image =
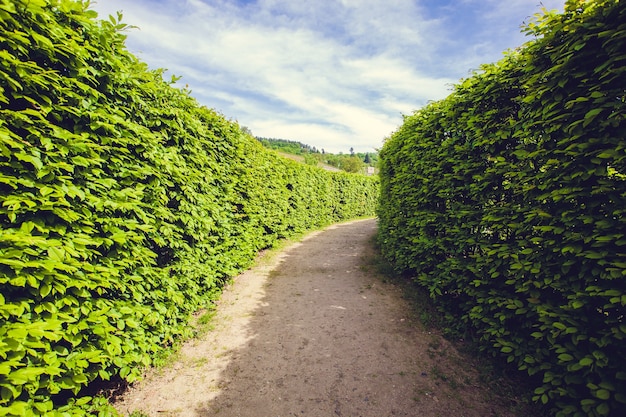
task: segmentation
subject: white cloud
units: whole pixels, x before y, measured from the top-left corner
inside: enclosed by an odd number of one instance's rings
[[[201,104],[215,108],[229,118],[237,120],[260,136],[298,140],[331,152],[346,151],[352,147],[356,150],[370,151],[381,146],[383,139],[402,123],[402,114],[408,114],[429,101],[444,98],[450,91],[450,84],[465,76],[481,63],[498,60],[504,48],[518,46],[523,40],[518,28],[522,20],[540,8],[529,6],[528,0],[514,0],[510,2],[466,0],[456,3],[452,9],[425,7],[420,0],[320,0],[316,1],[264,0],[241,2],[222,0],[101,0],[94,7],[104,17],[120,9],[124,10],[124,21],[141,29],[128,32],[128,47],[153,68],[167,68],[171,73],[182,76],[181,85],[187,84]],[[547,0],[551,4],[563,1]]]

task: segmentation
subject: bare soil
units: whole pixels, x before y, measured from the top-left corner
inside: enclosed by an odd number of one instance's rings
[[[236,278],[225,290],[212,323],[215,327],[201,338],[185,343],[176,359],[163,368],[149,371],[144,380],[134,385],[115,406],[122,413],[140,412],[150,416],[200,416],[240,417],[335,416],[358,417],[409,416],[456,416],[461,417],[516,416],[511,400],[497,396],[480,382],[480,371],[445,339],[421,325],[399,286],[383,281],[370,261],[375,255],[371,240],[377,228],[375,220],[362,220],[333,226],[312,234],[281,252],[259,260],[256,266]]]

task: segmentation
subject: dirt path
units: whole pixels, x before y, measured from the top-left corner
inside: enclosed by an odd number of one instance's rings
[[[117,407],[122,412],[141,411],[151,416],[208,416],[241,417],[334,416],[357,417],[410,416],[511,416],[490,393],[477,387],[478,372],[463,364],[464,360],[444,339],[428,332],[415,320],[399,289],[376,276],[368,259],[372,257],[371,239],[376,229],[375,219],[337,225],[313,234],[269,260],[261,260],[259,265],[236,278],[223,295],[215,318],[216,328],[200,340],[191,341],[182,348],[179,360],[151,374],[141,383],[132,388]]]

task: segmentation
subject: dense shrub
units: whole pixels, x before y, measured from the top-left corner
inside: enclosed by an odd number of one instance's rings
[[[80,391],[92,382],[119,376],[131,382],[167,348],[189,333],[188,321],[190,314],[213,300],[226,279],[251,263],[258,250],[294,233],[357,216],[372,215],[377,196],[377,179],[329,172],[277,157],[218,113],[201,106],[186,92],[163,80],[162,72],[150,70],[124,47],[123,24],[114,18],[100,23],[83,2],[63,0],[0,0],[0,415],[81,415],[91,402]]]
[[[558,415],[616,416],[626,408],[626,249],[626,92],[626,8],[619,0],[604,0],[592,2],[569,1],[563,14],[545,14],[526,29],[536,39],[458,84],[451,95],[406,117],[402,126],[386,141],[381,153],[380,241],[385,255],[402,271],[412,271],[418,283],[428,288],[449,319],[450,328],[480,340],[485,349],[501,356],[539,379],[534,399],[552,407]]]

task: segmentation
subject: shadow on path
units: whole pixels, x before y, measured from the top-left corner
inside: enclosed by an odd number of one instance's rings
[[[488,409],[468,410],[461,397],[451,402],[449,393],[443,393],[448,399],[444,404],[440,401],[442,388],[430,375],[433,369],[433,357],[427,353],[434,339],[408,317],[408,308],[395,287],[385,284],[365,266],[368,257],[373,256],[371,242],[376,230],[376,220],[365,220],[332,227],[286,252],[283,262],[269,274],[261,304],[252,312],[252,317],[245,329],[248,343],[226,353],[230,362],[219,377],[217,396],[196,409],[196,416],[280,417],[293,416],[384,416],[491,415]]]
[[[149,370],[144,381],[133,386],[115,406],[127,415],[135,411],[154,417],[285,417],[302,416],[325,417],[446,416],[464,417],[515,416],[496,397],[480,386],[478,371],[445,340],[424,330],[398,287],[384,281],[375,271],[375,253],[371,243],[378,223],[372,219],[332,226],[321,232],[316,232],[277,255],[260,259],[254,267],[240,275],[224,291],[213,321],[214,329],[202,337],[185,343],[173,362],[163,368]]]

